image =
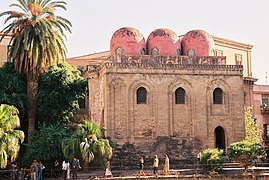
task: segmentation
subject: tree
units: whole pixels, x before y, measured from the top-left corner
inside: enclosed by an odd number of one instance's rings
[[[38,159],[43,161],[47,163],[48,164],[52,165],[55,159],[62,160],[64,159],[61,143],[65,138],[69,138],[71,135],[70,131],[67,128],[56,125],[52,125],[46,124],[45,123],[40,126],[39,126],[38,130],[35,130],[31,138],[31,144],[27,145],[31,149],[30,153],[27,153],[24,157],[24,162],[27,162],[27,160]]]
[[[255,122],[252,113],[252,108],[250,107],[245,107],[245,121],[246,131],[246,135],[245,140],[254,143],[260,143],[262,134],[262,131]]]
[[[10,42],[9,57],[10,61],[14,62],[15,68],[18,72],[26,76],[27,82],[27,100],[28,130],[28,141],[35,128],[35,122],[37,103],[38,80],[41,74],[46,70],[49,65],[61,63],[65,61],[66,55],[66,46],[63,37],[65,37],[64,30],[70,31],[71,23],[65,18],[55,15],[55,10],[58,8],[66,10],[65,3],[64,1],[42,0],[17,0],[17,3],[12,4],[9,6],[19,8],[21,11],[7,11],[0,13],[0,17],[3,16],[8,15],[5,21],[5,23],[11,22],[2,30],[4,34],[0,40],[0,41],[9,34],[13,34]]]
[[[15,129],[20,127],[20,120],[18,116],[19,112],[17,108],[16,107],[4,104],[1,104],[0,107],[0,168],[5,168],[9,159],[12,163],[17,158],[20,147],[19,143],[20,144],[23,143],[24,139],[24,135],[23,131]]]
[[[80,75],[80,71],[70,65],[66,64],[60,64],[57,66],[51,66],[48,71],[41,76],[40,80],[40,84],[38,94],[38,119],[41,123],[44,122],[52,124],[61,124],[70,122],[70,121],[74,114],[79,108],[78,100],[82,99],[85,97],[87,90],[87,81]]]
[[[5,63],[3,67],[0,68],[0,104],[7,104],[15,106],[19,111],[20,112],[19,116],[21,121],[22,121],[21,125],[26,124],[27,126],[26,115],[26,104],[27,100],[26,87],[26,82],[24,78],[19,74],[15,71],[14,66],[12,63],[8,62],[6,63]]]
[[[112,148],[109,141],[110,140],[104,139],[104,129],[103,129],[99,126],[93,123],[88,121],[85,121],[81,124],[79,124],[75,133],[71,138],[72,139],[65,139],[62,144],[63,146],[63,150],[65,157],[66,157],[70,159],[72,156],[77,155],[76,153],[79,149],[80,154],[85,162],[88,163],[92,162],[96,156],[102,158],[100,159],[110,158],[112,154]]]
[[[256,143],[243,140],[243,141],[238,142],[230,144],[230,145],[228,148],[228,157],[232,160],[234,160],[239,163],[246,169],[247,169],[250,164],[251,164],[253,160],[258,158],[259,157],[266,157],[266,153],[264,149],[261,145]]]

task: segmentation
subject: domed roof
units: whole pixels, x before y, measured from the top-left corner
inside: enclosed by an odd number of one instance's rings
[[[214,41],[211,35],[205,31],[201,30],[192,30],[185,34],[183,38],[182,39],[182,49],[183,55],[191,55],[187,53],[189,52],[187,51],[192,51],[192,55],[199,56],[209,56],[214,55],[213,48],[214,50]]]
[[[173,31],[169,29],[161,28],[153,31],[148,37],[147,42],[147,46],[148,54],[154,55],[155,54],[156,56],[156,52],[158,55],[167,56],[177,56],[180,51],[181,47],[180,40],[177,34]]]
[[[145,53],[145,46],[146,48],[145,40],[142,33],[138,30],[134,28],[128,27],[125,27],[118,29],[113,35],[110,42],[110,52],[112,56],[116,54],[117,49],[121,48],[122,54],[131,55],[140,55]]]

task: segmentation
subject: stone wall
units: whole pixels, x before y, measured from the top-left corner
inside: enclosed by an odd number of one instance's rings
[[[107,136],[111,137],[118,145],[115,151],[115,158],[131,152],[130,158],[127,154],[125,159],[132,158],[136,160],[141,153],[150,159],[155,153],[162,156],[167,153],[172,155],[175,161],[182,162],[193,159],[193,154],[197,153],[197,149],[216,148],[216,128],[221,127],[224,132],[225,149],[230,143],[241,140],[245,137],[244,113],[243,68],[239,65],[197,64],[174,64],[156,60],[152,63],[149,61],[142,62],[141,59],[134,62],[105,62],[94,70],[85,75],[89,83],[89,109],[95,122],[99,123],[107,129]],[[147,104],[136,104],[136,92],[139,87],[144,87],[147,91]],[[185,104],[175,104],[175,90],[180,87],[186,91],[185,100]],[[223,91],[223,104],[213,104],[213,92],[215,88],[221,88]],[[194,139],[201,142],[194,147]],[[191,154],[192,158],[186,154]]]

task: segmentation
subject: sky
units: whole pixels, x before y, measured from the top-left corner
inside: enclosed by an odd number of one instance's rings
[[[67,41],[68,57],[74,57],[109,50],[110,40],[114,32],[122,27],[134,27],[141,31],[146,39],[151,32],[158,28],[168,28],[174,31],[179,35],[185,34],[189,31],[195,29],[201,29],[206,31],[210,34],[240,42],[254,45],[252,52],[252,63],[253,77],[258,79],[257,84],[269,84],[269,0],[173,0],[80,0],[66,0],[67,4],[67,11],[58,10],[57,14],[66,18],[72,23],[72,33],[67,33]],[[0,0],[0,12],[11,10],[10,4],[16,2],[16,0]],[[0,29],[4,29],[4,17],[0,17]],[[268,77],[266,80],[266,71]]]

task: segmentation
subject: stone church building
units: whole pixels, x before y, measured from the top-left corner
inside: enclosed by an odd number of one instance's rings
[[[86,119],[90,117],[95,122],[106,128],[107,136],[117,143],[115,157],[124,155],[135,159],[140,155],[150,158],[155,154],[162,156],[167,153],[173,162],[183,162],[193,159],[198,151],[208,148],[217,148],[226,150],[230,143],[242,140],[245,136],[244,105],[252,104],[253,81],[251,66],[251,51],[252,45],[237,42],[213,36],[202,30],[193,30],[179,37],[174,31],[167,29],[155,29],[146,40],[141,32],[134,28],[126,27],[118,30],[113,34],[110,43],[110,51],[67,59],[69,63],[76,66],[84,71],[84,76],[88,81],[88,87],[89,93],[81,110],[77,117],[81,119]]]

